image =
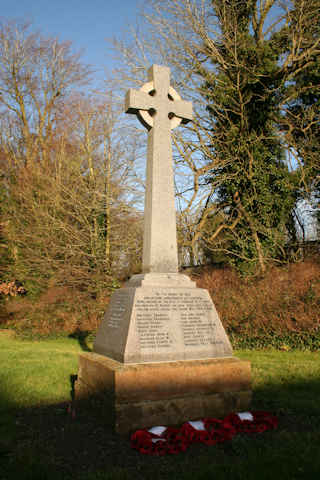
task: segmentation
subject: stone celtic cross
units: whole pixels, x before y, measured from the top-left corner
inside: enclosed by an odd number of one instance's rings
[[[175,206],[171,138],[171,130],[181,123],[186,123],[192,119],[192,102],[182,101],[179,95],[170,85],[170,68],[154,65],[148,71],[148,82],[142,86],[140,90],[131,89],[126,93],[125,108],[126,113],[135,113],[141,122],[148,130],[148,140],[144,228],[143,251],[143,272],[168,273],[178,273],[178,265]]]

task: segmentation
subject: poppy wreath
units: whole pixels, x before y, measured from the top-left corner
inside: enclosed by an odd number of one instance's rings
[[[269,430],[277,428],[278,422],[277,418],[268,412],[260,411],[252,412],[234,413],[229,415],[222,420],[211,418],[206,418],[195,422],[190,421],[183,424],[180,428],[170,427],[154,427],[148,430],[144,429],[138,430],[131,435],[131,447],[144,454],[162,456],[160,455],[175,454],[184,451],[193,443],[203,443],[207,445],[213,445],[231,440],[237,434],[257,434]]]
[[[238,414],[231,414],[225,419],[236,429],[237,433],[244,433],[248,434],[261,433],[267,430],[273,429],[277,427],[278,421],[276,417],[267,412],[261,411],[251,412],[252,419],[247,418],[241,419]]]

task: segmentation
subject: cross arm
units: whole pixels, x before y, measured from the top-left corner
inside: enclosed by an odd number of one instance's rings
[[[144,92],[139,90],[129,89],[126,95],[125,100],[125,113],[138,113],[138,110],[149,110],[153,106],[152,97],[148,94]]]
[[[192,102],[177,100],[173,102],[173,111],[174,115],[182,119],[182,123],[186,124],[187,123],[192,120],[193,115]]]

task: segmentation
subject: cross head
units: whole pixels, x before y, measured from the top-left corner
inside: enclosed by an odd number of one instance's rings
[[[179,125],[181,122],[185,124],[192,119],[192,102],[182,101],[179,95],[170,85],[170,70],[168,67],[153,65],[148,72],[149,82],[143,85],[140,90],[130,89],[127,93],[125,103],[125,109],[126,113],[136,114],[143,125],[149,130],[153,127],[172,129]]]

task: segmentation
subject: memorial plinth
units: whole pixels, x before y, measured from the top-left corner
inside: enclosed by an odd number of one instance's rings
[[[151,427],[157,425],[179,425],[186,421],[209,417],[220,418],[231,412],[237,412],[246,410],[251,400],[251,377],[250,362],[240,360],[236,358],[226,358],[138,364],[126,364],[98,354],[90,353],[83,353],[80,357],[79,372],[76,388],[76,394],[78,399],[90,397],[104,422],[120,434],[125,434],[140,428]]]
[[[163,362],[232,356],[232,348],[207,290],[198,288],[187,276],[179,274],[145,274],[134,276],[124,287],[113,294],[104,320],[97,334],[94,345],[95,352],[125,363]]]
[[[158,424],[169,425],[203,417],[222,416],[232,412],[247,409],[250,403],[251,395],[250,364],[233,357],[232,348],[208,291],[198,288],[190,278],[178,273],[178,265],[171,143],[171,129],[182,123],[187,123],[192,117],[192,106],[190,102],[184,102],[170,84],[170,72],[168,68],[154,65],[149,71],[149,81],[139,91],[131,90],[127,93],[125,109],[127,113],[134,113],[148,130],[148,147],[144,233],[143,273],[132,277],[123,288],[118,290],[112,295],[109,306],[94,342],[94,353],[80,354],[80,367],[75,389],[77,398],[99,398],[103,415],[117,432],[124,433]]]

